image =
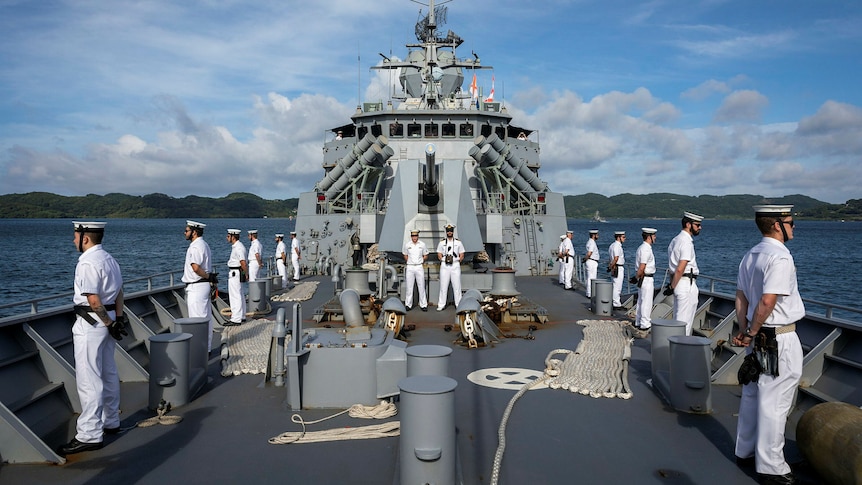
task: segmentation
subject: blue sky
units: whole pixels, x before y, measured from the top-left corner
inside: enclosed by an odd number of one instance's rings
[[[321,147],[327,129],[347,122],[359,101],[385,100],[389,78],[385,71],[369,71],[383,53],[403,59],[422,5],[407,0],[255,1],[0,0],[0,193],[43,191],[72,195],[112,193],[219,196],[241,191],[272,199],[296,197],[321,178]],[[862,1],[740,0],[682,1],[547,0],[531,2],[503,0],[456,0],[448,4],[447,28],[466,39],[457,56],[471,58],[471,50],[494,69],[496,99],[504,102],[518,125],[538,130],[542,149],[542,178],[563,194],[675,193],[689,195],[757,194],[772,197],[800,193],[834,204],[862,196]],[[487,95],[492,71],[480,71],[479,82]]]

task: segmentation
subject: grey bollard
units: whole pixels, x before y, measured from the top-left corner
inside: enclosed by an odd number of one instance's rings
[[[676,320],[660,319],[652,319],[651,326],[651,373],[654,387],[666,398],[670,395],[670,374],[669,337],[674,336],[685,336],[685,322]]]
[[[268,300],[272,296],[273,292],[273,281],[272,276],[266,276],[261,278],[259,278],[265,282],[264,289],[264,294]]]
[[[597,279],[590,279],[590,310],[592,313],[596,313],[597,303],[596,285]]]
[[[272,276],[272,286],[274,289],[274,291],[281,290],[282,288],[282,284],[283,280],[281,275],[276,275]]]
[[[401,423],[401,436],[399,442],[399,471],[401,484],[428,484],[447,485],[456,483],[456,440],[454,416],[455,412],[455,390],[458,382],[448,377],[421,375],[404,378],[399,382],[401,407],[400,411]]]
[[[268,306],[268,300],[265,294],[265,281],[259,280],[247,282],[249,286],[248,301],[248,307],[247,311],[251,313],[261,313],[266,311]]]
[[[671,403],[675,410],[691,413],[706,414],[711,413],[711,348],[711,340],[705,337],[680,335],[675,335],[668,338],[669,342],[670,366],[670,389]]]
[[[178,333],[186,333],[192,335],[189,345],[189,361],[190,391],[192,396],[196,394],[203,386],[206,380],[208,364],[208,359],[209,319],[205,317],[199,317],[195,318],[179,318],[174,320],[174,330]]]
[[[446,346],[436,345],[418,345],[406,347],[405,351],[407,355],[407,377],[424,375],[449,376],[449,357],[452,352],[452,348]]]
[[[593,294],[596,298],[596,307],[594,310],[594,314],[599,315],[610,316],[612,312],[613,296],[613,283],[609,281],[600,280],[596,281]]]
[[[150,345],[149,390],[149,398],[148,405],[151,410],[156,410],[161,399],[171,403],[172,407],[176,407],[186,404],[189,400],[189,346],[192,335],[187,333],[165,333],[149,337]]]

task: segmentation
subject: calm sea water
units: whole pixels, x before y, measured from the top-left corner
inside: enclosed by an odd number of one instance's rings
[[[0,253],[5,255],[4,274],[0,299],[0,305],[42,296],[71,292],[73,276],[78,254],[74,246],[71,219],[0,219]],[[862,256],[858,246],[862,240],[862,223],[799,221],[795,229],[795,239],[787,243],[796,261],[802,297],[862,309],[852,270],[860,267]],[[110,219],[108,223],[104,246],[119,261],[126,281],[166,271],[179,271],[182,267],[188,243],[184,238],[185,219]],[[738,264],[745,252],[761,239],[753,221],[706,220],[700,236],[694,239],[702,274],[735,282]],[[568,226],[575,231],[574,244],[577,252],[582,255],[588,229],[600,228],[599,247],[605,262],[614,231],[625,230],[629,237],[624,247],[628,268],[632,267],[637,247],[641,243],[640,228],[647,226],[658,229],[658,239],[654,248],[658,267],[667,267],[667,245],[680,229],[679,220],[612,220],[604,224],[571,219]],[[225,273],[230,248],[224,236],[228,228],[242,229],[244,239],[247,229],[259,229],[265,257],[272,256],[275,248],[274,233],[288,233],[294,229],[294,220],[271,219],[215,219],[201,220],[207,224],[204,237],[211,247],[217,272]],[[0,308],[0,316],[12,314],[12,310]],[[26,307],[17,307],[14,312],[28,311]],[[822,313],[819,309],[809,307],[810,311]]]

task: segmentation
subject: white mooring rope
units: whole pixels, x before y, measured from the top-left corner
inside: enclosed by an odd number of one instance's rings
[[[308,432],[305,426],[319,423],[347,413],[352,417],[366,419],[384,419],[397,415],[397,410],[394,404],[386,401],[381,401],[380,405],[370,406],[355,404],[346,410],[315,421],[305,421],[299,414],[295,414],[291,417],[291,421],[302,426],[302,432],[286,432],[268,440],[270,444],[310,443],[347,440],[368,439],[399,436],[400,432],[400,421],[395,421],[371,426],[337,428],[314,432]]]

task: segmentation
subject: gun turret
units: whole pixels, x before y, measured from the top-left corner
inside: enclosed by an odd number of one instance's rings
[[[435,163],[435,154],[436,148],[434,144],[430,143],[425,147],[426,167],[422,193],[422,197],[423,203],[427,206],[432,207],[437,205],[439,201],[439,193]]]

